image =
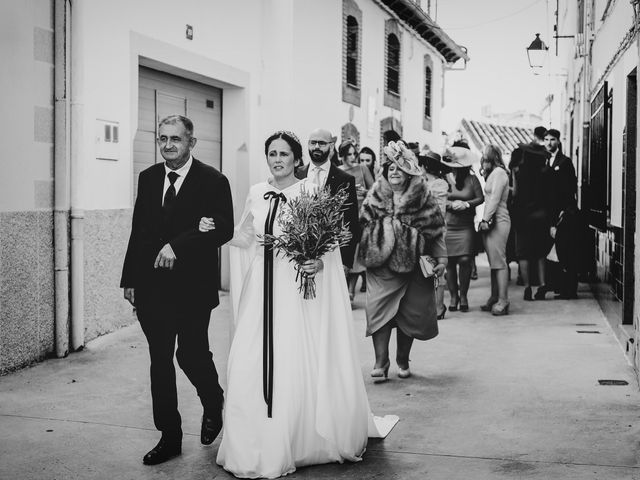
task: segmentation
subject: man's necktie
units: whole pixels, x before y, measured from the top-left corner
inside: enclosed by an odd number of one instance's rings
[[[174,184],[179,176],[177,173],[172,171],[167,174],[170,182],[170,185],[164,195],[163,208],[168,211],[171,207],[176,197],[176,190]]]
[[[314,169],[314,173],[313,182],[317,185],[321,187],[321,176],[322,170],[319,166]]]

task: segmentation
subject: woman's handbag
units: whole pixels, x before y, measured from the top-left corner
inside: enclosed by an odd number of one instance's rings
[[[435,268],[437,264],[436,260],[432,256],[428,255],[423,255],[419,257],[419,263],[423,276],[428,279],[435,276]]]

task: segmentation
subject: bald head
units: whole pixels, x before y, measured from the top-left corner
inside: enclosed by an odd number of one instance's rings
[[[315,129],[309,136],[309,140],[308,144],[310,157],[312,162],[317,165],[323,164],[328,160],[333,147],[334,141],[335,141],[332,135],[328,130],[322,129]]]
[[[309,140],[321,140],[327,142],[332,142],[333,138],[332,133],[325,129],[314,129],[316,130],[312,131],[309,137]]]

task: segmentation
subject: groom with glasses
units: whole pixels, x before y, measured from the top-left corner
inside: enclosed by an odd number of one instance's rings
[[[328,130],[322,129],[317,129],[310,134],[308,142],[308,149],[311,162],[300,168],[295,175],[300,179],[308,178],[321,188],[329,188],[330,193],[334,195],[342,188],[347,188],[348,198],[344,208],[344,219],[352,235],[349,244],[341,248],[342,263],[346,273],[353,267],[356,246],[360,239],[361,233],[355,183],[355,178],[331,163],[330,158],[336,140]]]

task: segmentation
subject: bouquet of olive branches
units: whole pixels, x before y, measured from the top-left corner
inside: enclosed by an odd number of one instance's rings
[[[285,255],[296,267],[296,279],[299,283],[298,291],[302,294],[304,299],[311,299],[316,297],[316,288],[314,276],[310,276],[299,267],[308,260],[317,260],[327,253],[341,246],[347,245],[351,238],[351,234],[343,219],[343,209],[348,197],[346,189],[341,189],[333,196],[326,187],[313,192],[303,190],[299,196],[289,199],[281,208],[278,219],[281,226],[281,233],[277,235],[268,234],[262,235],[261,243],[266,246],[272,246],[274,250]]]

